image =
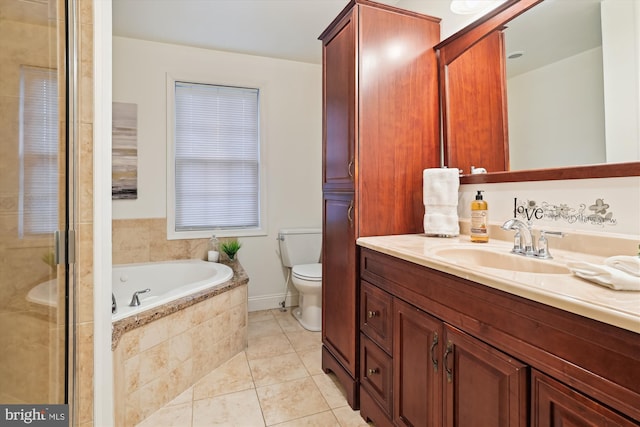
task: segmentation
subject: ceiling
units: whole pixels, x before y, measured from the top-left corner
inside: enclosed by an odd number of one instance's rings
[[[347,4],[349,0],[113,0],[113,35],[217,50],[228,51],[321,64],[321,45],[317,38]],[[454,15],[449,10],[450,0],[378,0],[378,2],[405,8],[403,2],[423,10],[414,10],[442,18],[444,14]]]
[[[113,35],[225,51],[321,64],[321,43],[316,39],[347,4],[349,0],[113,0]],[[528,67],[536,67],[566,56],[572,50],[575,54],[600,43],[599,19],[599,3],[603,0],[547,0],[516,20],[523,22],[510,24],[507,33],[507,51],[524,50],[526,55],[517,61],[521,72]],[[377,0],[383,3],[441,18],[441,37],[445,38],[482,15],[455,15],[449,10],[450,0]],[[567,35],[573,35],[571,46],[559,41],[567,39]],[[539,57],[532,52],[543,52],[546,58]],[[559,8],[562,14],[554,17],[554,10]],[[531,16],[533,11],[539,11],[538,16]],[[598,28],[593,30],[594,21]]]

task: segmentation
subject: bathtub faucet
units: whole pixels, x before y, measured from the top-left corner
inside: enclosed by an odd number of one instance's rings
[[[139,294],[150,292],[150,288],[147,288],[147,289],[134,292],[132,298],[132,299],[129,305],[133,307],[134,307],[140,306]]]

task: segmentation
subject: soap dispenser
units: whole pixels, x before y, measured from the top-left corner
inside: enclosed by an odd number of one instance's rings
[[[488,230],[488,206],[487,202],[483,200],[482,194],[483,190],[478,190],[474,200],[471,204],[471,215],[470,238],[472,242],[481,243],[485,243],[489,241]]]
[[[212,235],[212,236],[209,240],[207,252],[207,260],[211,262],[218,262],[219,258],[219,242],[215,235]]]

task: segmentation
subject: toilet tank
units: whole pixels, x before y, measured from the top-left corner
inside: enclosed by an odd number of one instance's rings
[[[278,237],[282,262],[285,267],[291,267],[302,264],[317,263],[320,259],[322,243],[322,232],[321,228],[289,228],[280,230]]]

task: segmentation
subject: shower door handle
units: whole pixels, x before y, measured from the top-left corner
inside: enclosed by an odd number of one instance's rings
[[[75,260],[75,234],[74,230],[70,230],[64,231],[56,230],[53,237],[54,239],[54,265],[74,264]]]

